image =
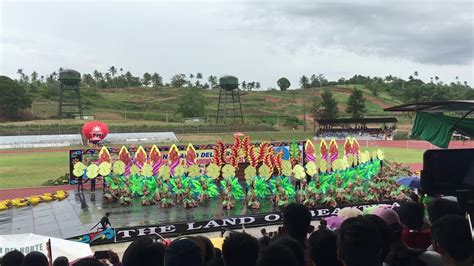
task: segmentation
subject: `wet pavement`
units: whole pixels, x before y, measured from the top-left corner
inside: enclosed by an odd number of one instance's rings
[[[215,199],[203,206],[191,209],[185,209],[180,206],[164,209],[155,205],[142,207],[140,198],[135,198],[132,206],[122,206],[117,202],[107,202],[102,196],[102,191],[98,190],[95,194],[85,191],[81,193],[74,191],[69,191],[69,197],[62,201],[55,201],[47,203],[42,203],[36,206],[31,206],[0,211],[0,234],[10,234],[33,233],[61,238],[67,238],[88,233],[106,212],[110,212],[110,222],[114,228],[143,225],[155,225],[176,222],[208,220],[240,215],[272,212],[277,210],[271,204],[270,200],[263,200],[261,209],[257,211],[246,208],[244,200],[238,201],[232,210],[223,210],[219,199]]]

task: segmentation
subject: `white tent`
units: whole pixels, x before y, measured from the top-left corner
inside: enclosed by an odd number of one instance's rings
[[[39,235],[30,233],[28,234],[0,235],[0,257],[12,250],[18,250],[25,254],[33,251],[37,251],[41,252],[47,256],[48,255],[46,242],[51,239],[51,244],[52,260],[60,256],[65,256],[71,261],[81,258],[94,255],[91,250],[89,244],[81,243],[73,241]]]

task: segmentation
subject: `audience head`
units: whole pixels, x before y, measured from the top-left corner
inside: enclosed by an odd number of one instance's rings
[[[319,229],[311,234],[308,241],[309,247],[309,253],[310,257],[316,266],[333,266],[341,265],[337,259],[337,238],[336,233],[328,229]]]
[[[259,266],[298,266],[298,262],[294,254],[288,247],[276,244],[272,244],[267,247],[263,249],[258,258],[256,265]]]
[[[296,259],[298,263],[298,265],[303,266],[305,265],[305,255],[303,247],[298,241],[288,236],[282,236],[275,239],[272,243],[272,245],[280,245],[288,247],[292,252]]]
[[[259,244],[257,239],[250,235],[245,233],[236,232],[231,234],[223,241],[222,252],[223,258],[225,266],[238,266],[255,265],[258,257],[259,251]]]
[[[203,260],[201,250],[197,244],[193,241],[189,239],[179,239],[172,242],[165,252],[164,261],[164,266],[203,266]]]
[[[337,216],[341,217],[344,220],[353,217],[355,217],[363,215],[363,212],[357,208],[355,207],[347,207],[343,208],[338,212]]]
[[[33,252],[31,252],[26,255],[23,262],[23,266],[49,266],[49,262],[47,257],[43,253],[35,251]]]
[[[365,217],[359,216],[357,217],[349,218],[343,222],[339,230],[337,241],[337,252],[339,260],[346,266],[364,265],[369,266],[378,265],[381,258],[380,235],[375,226]]]
[[[283,227],[286,232],[293,238],[297,240],[304,246],[307,235],[311,230],[311,214],[309,210],[306,206],[298,203],[292,203],[284,208],[283,213]]]
[[[393,232],[394,240],[401,240],[402,228],[399,216],[398,215],[394,210],[389,207],[382,206],[377,208],[373,211],[373,214],[379,217],[387,223]]]
[[[202,236],[199,236],[201,235],[195,237],[195,242],[199,242],[203,244],[197,246],[199,246],[205,249],[203,251],[202,249],[202,254],[204,254],[204,264],[206,264],[213,260],[215,257],[215,253],[214,246],[209,238]]]
[[[416,202],[408,202],[401,204],[401,206],[395,211],[398,213],[401,223],[406,227],[411,230],[421,230],[422,227],[424,223],[424,211],[421,205]]]
[[[123,254],[122,263],[123,266],[144,265],[163,265],[163,262],[165,250],[164,245],[158,242],[154,242],[152,238],[148,237],[143,237],[136,240],[129,245]]]
[[[460,207],[457,202],[442,198],[436,198],[429,202],[429,203],[427,207],[429,218],[432,224],[433,223],[438,219],[446,215],[456,215],[461,214],[461,210]]]
[[[378,216],[370,214],[366,215],[365,214],[366,219],[373,224],[376,228],[380,235],[381,241],[381,246],[382,250],[381,255],[380,262],[383,262],[388,254],[390,250],[391,244],[394,240],[394,235],[393,231],[389,225],[381,218]]]
[[[457,215],[446,215],[436,220],[431,227],[432,237],[433,249],[442,255],[444,261],[464,262],[467,261],[472,264],[473,241],[468,221],[463,216]]]
[[[85,258],[83,259],[82,259],[73,264],[73,266],[102,266],[105,264],[102,264],[99,260],[92,258]]]
[[[1,263],[0,265],[5,266],[20,266],[24,263],[23,262],[25,256],[20,251],[14,250],[5,254],[1,259]]]
[[[59,257],[58,257],[54,260],[53,265],[54,266],[69,266],[69,261],[67,257],[61,256]]]

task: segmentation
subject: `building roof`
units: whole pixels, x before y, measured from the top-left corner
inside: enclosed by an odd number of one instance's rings
[[[398,119],[395,117],[373,117],[369,118],[365,118],[355,119],[350,118],[332,119],[315,119],[316,122],[323,125],[334,124],[374,124],[393,123],[397,123]]]
[[[395,106],[389,108],[385,108],[384,111],[395,112],[405,112],[412,111],[433,113],[452,112],[466,112],[474,110],[474,100],[452,100],[448,101],[442,101],[426,102],[406,104]]]

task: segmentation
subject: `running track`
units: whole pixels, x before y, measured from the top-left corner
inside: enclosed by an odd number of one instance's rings
[[[425,141],[411,140],[399,140],[395,141],[375,140],[360,140],[359,143],[361,147],[391,147],[396,148],[419,149],[437,149],[437,147]],[[30,188],[12,189],[0,190],[0,200],[16,198],[17,197],[24,197],[62,190],[72,190],[76,187],[72,185],[62,185],[60,186],[49,186]],[[10,150],[1,150],[0,154],[23,154],[30,153],[53,152],[65,152],[70,149],[66,147],[64,148],[42,149],[32,149]],[[464,142],[460,141],[451,141],[449,147],[450,148],[474,148],[474,141],[468,141]],[[414,171],[424,168],[422,163],[407,163]],[[338,141],[338,145],[343,145],[345,141]],[[89,184],[85,184],[84,187],[88,188]]]

